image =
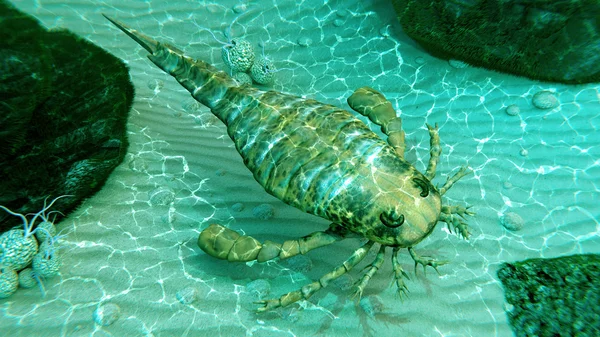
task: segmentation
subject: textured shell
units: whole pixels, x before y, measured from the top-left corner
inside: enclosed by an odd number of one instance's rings
[[[16,271],[18,271],[28,266],[31,262],[34,256],[38,251],[38,244],[33,235],[26,238],[24,236],[24,231],[21,229],[13,229],[6,232],[0,236],[0,263]]]
[[[248,84],[251,85],[252,83],[252,78],[247,73],[239,72],[237,73],[236,73],[232,76],[234,80],[236,80],[239,84],[240,85]]]
[[[240,72],[247,72],[255,61],[254,49],[251,44],[247,41],[243,40],[234,39],[231,41],[231,45],[227,45],[222,48],[222,56],[223,60],[233,73]]]
[[[250,74],[255,83],[262,84],[268,84],[272,82],[274,78],[274,74],[275,68],[274,64],[270,60],[261,57],[255,61],[250,70]]]
[[[10,296],[17,290],[18,286],[18,276],[16,272],[11,268],[0,264],[0,299],[6,298]]]
[[[45,256],[45,253],[39,253],[34,256],[32,263],[32,267],[35,273],[40,276],[47,278],[55,276],[59,273],[59,270],[62,263],[62,260],[59,255],[53,254],[48,257]]]

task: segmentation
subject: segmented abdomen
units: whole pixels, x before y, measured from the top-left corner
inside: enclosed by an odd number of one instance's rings
[[[346,111],[333,106],[320,103],[316,101],[271,91],[265,92],[246,87],[230,89],[213,110],[226,124],[230,136],[234,142],[246,165],[253,173],[255,178],[268,192],[287,203],[307,212],[325,217],[329,201],[361,174],[369,174],[363,170],[368,167],[368,160],[379,153],[386,144],[363,123]]]
[[[247,166],[266,191],[283,201],[301,210],[326,218],[329,202],[357,179],[371,175],[372,162],[383,151],[389,157],[392,150],[384,151],[388,145],[375,134],[362,122],[345,110],[313,100],[271,91],[265,92],[250,86],[238,86],[234,80],[205,62],[184,57],[171,50],[163,49],[149,58],[177,79],[200,102],[205,105],[226,124],[228,133]]]

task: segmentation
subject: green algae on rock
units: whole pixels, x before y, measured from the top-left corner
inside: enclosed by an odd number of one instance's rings
[[[600,282],[600,255],[588,254],[586,255],[574,255],[551,259],[536,258],[514,263],[506,263],[501,266],[497,274],[504,287],[506,301],[510,308],[506,311],[516,337],[533,336],[539,337],[548,336],[558,337],[563,336],[600,336]]]
[[[102,187],[110,172],[122,161],[127,149],[126,122],[133,99],[134,92],[127,66],[119,59],[100,48],[66,30],[47,30],[34,18],[19,11],[7,2],[0,0],[0,100],[0,166],[0,204],[22,214],[33,213],[42,208],[46,196],[71,195],[75,197],[58,200],[54,208],[65,214]],[[0,233],[20,223],[18,219],[2,211],[0,215]],[[62,213],[56,213],[58,219],[62,218]]]
[[[473,65],[539,80],[566,83],[579,83],[600,82],[600,22],[598,18],[600,11],[600,3],[596,0],[546,1],[516,1],[512,0],[498,1],[476,0],[460,1],[438,0],[392,0],[405,34],[412,38],[431,54],[446,59],[458,59]]]

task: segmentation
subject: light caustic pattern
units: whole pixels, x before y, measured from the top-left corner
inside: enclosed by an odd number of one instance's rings
[[[246,3],[248,11],[231,26],[231,37],[243,37],[275,63],[277,70],[272,88],[344,107],[354,89],[367,85],[383,93],[401,113],[407,141],[406,159],[422,171],[427,166],[429,141],[425,123],[439,123],[443,151],[435,183],[440,184],[457,167],[467,164],[475,171],[446,193],[445,204],[470,204],[478,214],[469,221],[473,238],[464,243],[440,225],[418,248],[420,253],[450,260],[439,272],[410,276],[410,299],[400,302],[389,285],[391,269],[387,262],[365,291],[365,300],[355,305],[345,288],[358,278],[360,269],[309,300],[277,312],[258,315],[252,312],[254,299],[272,298],[305,285],[343,260],[360,242],[324,248],[300,261],[248,265],[228,263],[205,256],[196,245],[197,234],[213,221],[264,239],[282,241],[324,229],[328,223],[295,211],[267,195],[246,170],[219,122],[195,103],[184,89],[145,59],[146,53],[106,22],[97,12],[104,12],[157,39],[176,45],[188,55],[209,61],[224,70],[220,45],[210,34],[220,35],[244,8],[244,3],[222,0],[218,4],[202,1],[152,2],[138,8],[118,0],[91,7],[84,1],[19,1],[18,7],[38,17],[47,27],[66,27],[128,61],[137,96],[130,119],[130,149],[124,163],[116,170],[104,189],[61,225],[73,229],[64,242],[62,275],[49,282],[45,299],[33,289],[19,291],[8,300],[0,302],[0,331],[16,327],[30,334],[42,329],[66,335],[86,335],[97,330],[116,335],[183,335],[201,331],[224,335],[312,335],[318,332],[346,335],[388,334],[401,331],[406,335],[445,336],[511,335],[504,311],[502,290],[494,275],[501,262],[598,251],[600,230],[598,204],[600,159],[600,89],[593,85],[573,87],[539,83],[442,61],[425,54],[402,34],[389,2],[340,1],[316,2],[262,1]],[[93,313],[101,304],[119,305],[119,319],[104,327],[93,322]],[[543,89],[554,92],[561,105],[544,111],[533,106],[532,96]],[[514,211],[524,219],[523,229],[511,233],[499,224],[502,214]],[[264,202],[274,206],[276,214],[271,220],[255,219],[251,209]],[[400,254],[400,262],[407,271],[412,270],[410,256]],[[521,111],[513,116],[504,111],[513,104]],[[237,203],[247,206],[242,210],[231,206]]]

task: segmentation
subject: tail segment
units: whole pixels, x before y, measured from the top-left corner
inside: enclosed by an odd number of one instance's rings
[[[112,19],[104,14],[102,14],[103,16],[135,41],[152,54],[156,52],[159,46],[159,42],[127,26],[121,22],[116,20]]]
[[[190,92],[195,99],[212,110],[218,105],[229,89],[234,88],[238,86],[237,82],[224,72],[220,71],[213,66],[201,60],[194,60],[184,55],[182,51],[175,47],[165,43],[161,43],[131,28],[119,21],[110,18],[106,15],[102,14],[108,20],[125,33],[149,52],[148,58],[157,66],[172,76],[185,88]],[[213,110],[217,116],[222,120],[226,120],[228,116],[222,116]]]

